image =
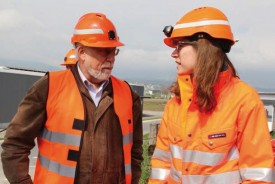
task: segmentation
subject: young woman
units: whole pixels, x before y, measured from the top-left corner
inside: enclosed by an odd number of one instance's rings
[[[176,96],[168,102],[163,116],[157,139],[156,148],[152,157],[152,168],[149,183],[160,183],[209,184],[230,184],[271,183],[275,182],[273,156],[265,111],[262,102],[259,97],[257,91],[239,79],[233,65],[227,56],[234,41],[230,26],[227,18],[220,10],[210,7],[202,7],[191,11],[181,18],[174,27],[166,26],[164,30],[167,37],[164,41],[166,45],[175,48],[171,55],[177,65],[178,87],[173,86]]]

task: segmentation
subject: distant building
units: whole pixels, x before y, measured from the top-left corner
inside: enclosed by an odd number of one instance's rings
[[[16,112],[19,104],[22,99],[26,94],[28,90],[32,85],[32,84],[44,75],[45,75],[45,71],[39,71],[31,70],[16,68],[12,68],[0,66],[0,82],[1,86],[0,91],[0,128],[5,128],[8,124],[11,119]]]
[[[131,89],[141,97],[144,97],[144,85],[140,84],[131,84],[130,82]]]
[[[139,95],[141,99],[141,104],[143,110],[143,99],[145,98],[144,93],[144,85],[140,84],[130,84],[132,90]]]
[[[161,89],[160,85],[151,85],[149,84],[145,86],[145,94],[146,96],[157,97],[161,97],[162,92]]]
[[[267,124],[268,122],[268,127],[270,132],[275,130],[275,93],[269,92],[259,92],[260,97],[264,104],[268,121]]]
[[[161,90],[157,89],[151,89],[153,90],[149,90],[148,93],[151,95],[156,95],[160,96],[161,94]]]

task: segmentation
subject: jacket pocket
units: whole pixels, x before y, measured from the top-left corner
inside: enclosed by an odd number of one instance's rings
[[[179,143],[183,141],[181,140],[183,140],[181,135],[182,133],[182,128],[178,125],[173,122],[169,122],[168,126],[169,125],[167,128],[168,136],[170,143],[174,144],[178,144]]]
[[[178,143],[182,142],[182,138],[179,136],[175,135],[173,136],[169,136],[170,142],[173,144],[178,144]]]
[[[211,131],[203,132],[202,135],[202,143],[204,148],[215,151],[223,151],[221,152],[228,150],[236,140],[237,134],[235,129],[234,128],[230,128],[228,129],[220,129]]]

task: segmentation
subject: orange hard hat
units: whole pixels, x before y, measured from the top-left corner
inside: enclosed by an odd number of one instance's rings
[[[120,42],[115,27],[111,21],[103,14],[99,13],[89,13],[84,15],[80,18],[75,26],[74,33],[71,39],[71,43],[75,44],[76,43],[80,43],[86,46],[93,47],[114,47],[123,46],[124,44]]]
[[[77,60],[76,61],[75,49],[71,49],[71,51],[70,49],[64,58],[64,62],[59,65],[65,66],[68,65],[72,65],[76,64]]]
[[[229,40],[232,46],[235,43],[228,19],[221,11],[215,8],[211,7],[202,7],[193,10],[184,15],[182,18],[177,21],[175,27],[169,26],[165,26],[164,32],[168,37],[164,39],[165,45],[172,47],[177,47],[173,41],[176,38],[185,37],[189,37],[198,33],[206,33],[212,37],[218,39],[222,39]]]

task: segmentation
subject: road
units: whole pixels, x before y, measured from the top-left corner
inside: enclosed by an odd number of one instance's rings
[[[156,124],[160,123],[160,118],[162,114],[162,112],[160,112],[146,111],[146,114],[143,114],[143,118],[145,119],[143,122],[143,134],[145,134],[149,133],[150,129],[150,124]],[[37,155],[37,147],[35,147],[31,152],[31,153],[29,157],[30,161],[29,173],[33,179],[34,174],[35,166]],[[2,163],[0,160],[0,184],[9,184],[9,183],[5,177],[4,172],[3,174]],[[0,133],[0,137],[4,137],[5,132],[1,132],[3,133]],[[0,147],[0,152],[2,152],[2,147]],[[2,141],[0,141],[0,144],[2,144]],[[151,119],[146,119],[149,118]]]

